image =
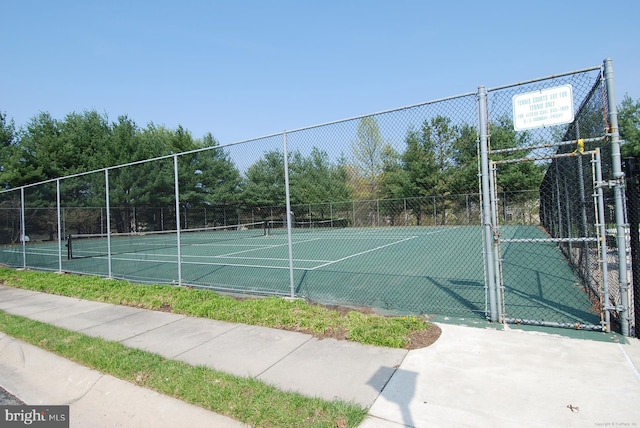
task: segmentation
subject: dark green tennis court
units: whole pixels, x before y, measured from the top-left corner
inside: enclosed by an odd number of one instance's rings
[[[461,317],[484,318],[487,311],[482,238],[482,229],[478,226],[344,228],[292,228],[293,294],[324,304],[366,306],[395,312],[433,314]],[[111,239],[111,264],[109,268],[107,240],[103,237],[72,241],[73,257],[68,259],[68,242],[28,242],[24,249],[20,245],[2,248],[2,263],[21,267],[24,252],[27,266],[56,271],[61,263],[63,271],[108,276],[110,267],[112,277],[145,283],[167,283],[200,286],[233,293],[291,295],[289,246],[286,229],[265,229],[261,223],[212,231],[185,231],[181,233],[179,259],[176,233],[153,233],[121,236],[113,235]],[[590,310],[590,301],[565,258],[554,243],[503,243],[502,252],[506,317],[518,319],[539,319],[562,323],[599,324],[599,317]],[[509,226],[502,229],[502,236],[539,238],[545,234],[536,226]]]

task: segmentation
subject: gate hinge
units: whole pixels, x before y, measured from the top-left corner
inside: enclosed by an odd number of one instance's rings
[[[626,310],[624,306],[620,305],[605,305],[603,308],[603,310],[607,311],[611,311],[622,312]]]
[[[602,181],[594,183],[594,186],[596,189],[601,188],[613,188],[622,184],[624,180],[623,181],[623,177],[619,177],[619,178],[611,180],[606,181]]]

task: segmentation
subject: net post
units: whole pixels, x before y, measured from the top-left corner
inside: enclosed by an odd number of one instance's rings
[[[72,235],[70,234],[68,234],[66,238],[67,244],[66,243],[67,251],[67,259],[70,260],[73,258],[72,243]]]
[[[625,219],[623,195],[625,185],[624,180],[621,163],[620,142],[615,94],[613,69],[612,60],[608,58],[604,60],[604,77],[606,88],[609,128],[608,132],[611,138],[612,161],[613,177],[615,183],[614,188],[615,214],[616,221],[619,280],[620,294],[620,306],[619,310],[621,326],[621,333],[625,336],[630,336],[629,327],[631,320],[629,314],[629,283],[628,278],[626,252],[626,223]]]
[[[481,172],[482,204],[482,215],[484,252],[485,254],[486,285],[488,289],[490,317],[491,322],[496,322],[499,320],[496,290],[497,290],[496,282],[494,253],[493,249],[494,245],[494,240],[491,222],[490,195],[489,158],[488,153],[487,94],[485,86],[478,87],[478,119]]]

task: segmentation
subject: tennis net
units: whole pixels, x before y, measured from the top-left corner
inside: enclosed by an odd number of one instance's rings
[[[297,232],[319,230],[317,231],[326,230],[331,230],[344,228],[348,226],[348,221],[345,219],[329,219],[327,220],[294,221],[291,224],[293,230]],[[270,235],[276,235],[282,233],[286,233],[287,229],[287,221],[282,221],[270,220],[266,222],[266,233]]]
[[[67,236],[67,253],[68,259],[73,259],[105,256],[109,255],[144,252],[176,248],[178,244],[178,239],[176,230],[168,231],[152,231],[125,233],[97,234],[71,234]],[[267,235],[266,221],[250,223],[194,229],[180,229],[180,246],[186,246],[236,240]]]

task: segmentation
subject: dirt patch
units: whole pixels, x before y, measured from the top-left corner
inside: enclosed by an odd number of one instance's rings
[[[172,313],[173,311],[173,309],[171,305],[167,303],[163,303],[158,310],[163,312],[167,312]]]
[[[428,328],[423,330],[411,333],[409,337],[409,344],[403,349],[413,350],[427,347],[433,344],[441,336],[441,330],[436,324],[429,324]],[[347,340],[347,331],[343,329],[338,329],[328,328],[322,335],[305,329],[285,327],[282,327],[283,330],[293,331],[312,335],[319,339],[324,339]]]
[[[441,333],[440,327],[434,324],[430,324],[428,329],[412,333],[410,336],[410,342],[406,349],[412,350],[427,347],[431,345],[440,337]]]
[[[429,324],[429,328],[412,333],[409,338],[410,342],[404,349],[412,350],[427,347],[433,344],[441,336],[441,330],[436,324]],[[376,313],[372,308],[366,307],[347,307],[335,305],[323,305],[317,304],[327,309],[336,311],[345,316],[352,311],[356,311],[368,314],[372,314]],[[330,329],[325,334],[321,335],[306,331],[303,333],[308,333],[320,338],[331,338],[339,340],[347,340],[346,335],[346,331]]]

